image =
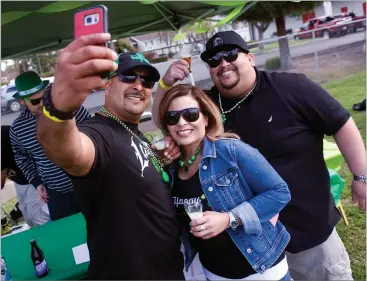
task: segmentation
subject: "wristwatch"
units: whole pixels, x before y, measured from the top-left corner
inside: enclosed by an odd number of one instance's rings
[[[361,175],[359,176],[353,175],[353,179],[354,181],[365,182],[366,184],[366,177],[367,179],[366,175]]]
[[[235,231],[239,225],[239,224],[234,214],[232,214],[234,213],[230,211],[226,213],[229,215],[230,221],[230,227],[233,228],[231,229]]]
[[[57,110],[54,106],[52,102],[51,97],[52,84],[50,84],[46,89],[46,90],[42,98],[43,104],[46,110],[49,112],[50,116],[53,116],[60,120],[69,120],[74,118],[78,110],[75,110],[71,112],[65,112]]]

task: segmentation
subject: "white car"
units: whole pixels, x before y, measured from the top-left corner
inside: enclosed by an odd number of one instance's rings
[[[13,95],[17,92],[16,88],[14,84],[4,87],[1,91],[1,106],[2,110],[11,111],[11,112],[15,112],[19,111],[22,107],[18,100],[13,98]]]
[[[141,123],[142,122],[148,121],[152,119],[152,113],[149,111],[145,111],[142,115],[140,119]]]

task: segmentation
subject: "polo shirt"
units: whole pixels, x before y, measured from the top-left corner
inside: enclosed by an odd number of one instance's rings
[[[225,130],[237,133],[243,141],[258,149],[287,183],[291,193],[291,202],[281,211],[279,219],[284,224],[291,235],[291,240],[287,248],[290,253],[297,253],[309,249],[326,241],[340,217],[330,192],[330,181],[328,171],[323,156],[323,139],[325,135],[334,135],[347,121],[350,117],[349,112],[325,90],[302,74],[292,73],[283,73],[259,71],[255,67],[257,84],[252,94],[248,97],[226,116]],[[243,98],[228,99],[221,96],[224,112],[230,109]],[[206,93],[219,105],[219,92],[215,86]]]

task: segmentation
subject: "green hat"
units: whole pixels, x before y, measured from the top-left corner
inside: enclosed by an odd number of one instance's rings
[[[38,74],[36,72],[32,71],[28,71],[23,73],[16,77],[15,81],[15,85],[18,92],[16,92],[13,96],[13,97],[18,99],[30,96],[38,92],[43,89],[49,84],[49,80],[46,80],[42,81]]]
[[[160,78],[160,74],[158,70],[153,66],[151,64],[145,57],[142,53],[138,52],[125,52],[127,53],[122,53],[119,55],[117,60],[115,61],[118,65],[118,67],[116,71],[110,72],[107,78],[106,77],[107,80],[119,73],[125,73],[130,71],[137,67],[141,67],[146,68],[150,73],[150,75],[156,83]]]

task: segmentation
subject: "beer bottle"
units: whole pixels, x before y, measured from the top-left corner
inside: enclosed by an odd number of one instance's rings
[[[5,259],[2,256],[1,259],[1,281],[11,281],[12,279],[6,265]]]
[[[34,239],[30,241],[31,245],[31,257],[35,270],[36,276],[38,277],[42,277],[47,275],[49,271],[43,252],[38,246],[35,240]]]

